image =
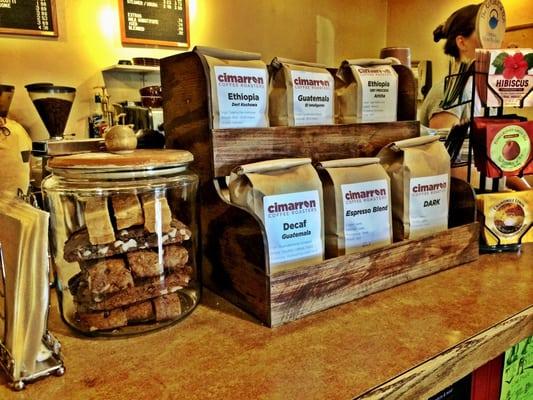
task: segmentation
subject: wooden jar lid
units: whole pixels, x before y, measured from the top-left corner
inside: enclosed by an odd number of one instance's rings
[[[47,166],[51,169],[87,169],[97,171],[110,171],[137,170],[156,169],[183,166],[192,162],[194,158],[192,153],[184,150],[164,149],[139,149],[130,153],[122,154],[99,152],[84,153],[54,157],[49,160]]]

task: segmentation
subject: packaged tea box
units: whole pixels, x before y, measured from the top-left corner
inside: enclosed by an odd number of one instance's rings
[[[391,178],[393,229],[395,240],[415,239],[422,236],[447,229],[448,223],[450,176],[450,157],[444,146],[437,136],[424,136],[390,143],[378,153],[381,163]]]
[[[392,243],[392,233],[390,180],[388,175],[379,163],[379,158],[354,158],[348,159],[325,161],[316,166],[323,183],[326,255],[328,258],[381,247]]]
[[[531,229],[533,214],[533,190],[525,190],[527,191],[506,192],[482,194],[476,196],[477,207],[478,211],[478,218],[482,224],[481,233],[485,243],[491,246],[501,244],[501,245],[533,242],[533,229]]]
[[[334,78],[324,65],[309,63],[281,58],[274,58],[270,65],[271,75],[269,87],[269,116],[271,126],[334,125]]]
[[[505,176],[515,176],[530,173],[533,169],[531,162],[533,158],[532,144],[533,140],[533,122],[529,121],[521,122],[519,119],[487,118],[476,117],[474,121],[472,132],[472,140],[474,152],[475,164],[477,169],[488,177],[495,178]]]
[[[388,59],[356,59],[343,61],[337,72],[336,89],[336,99],[338,103],[338,123],[374,122],[389,122],[397,120],[398,76],[392,66],[392,61]]]
[[[489,50],[481,49],[476,50],[476,70],[477,74],[476,85],[483,104],[489,107],[528,107],[533,106],[533,95],[531,89],[533,85],[533,49],[529,48],[508,48],[506,49],[493,49]]]
[[[193,49],[199,54],[209,72],[208,82],[211,99],[212,129],[227,128],[243,128],[268,127],[268,74],[266,65],[260,58],[260,54],[198,46]]]
[[[324,242],[322,188],[320,179],[309,158],[295,158],[258,162],[237,167],[231,174],[229,180],[230,201],[247,209],[261,220],[264,226],[267,238],[270,273],[318,263],[324,259]]]

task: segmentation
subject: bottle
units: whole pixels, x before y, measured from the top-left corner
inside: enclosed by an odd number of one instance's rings
[[[90,138],[95,138],[102,137],[102,133],[105,128],[101,130],[100,126],[102,125],[103,121],[102,97],[100,91],[96,90],[93,97],[92,107],[92,111],[90,116],[88,117],[89,135]],[[99,89],[98,87],[94,89]]]

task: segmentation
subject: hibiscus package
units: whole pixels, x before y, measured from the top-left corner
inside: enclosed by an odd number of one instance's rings
[[[533,68],[533,49],[527,48],[515,48],[509,49],[476,50],[476,85],[479,96],[483,103],[490,107],[529,107],[533,106],[533,96],[532,92],[533,82],[533,76],[531,72]]]

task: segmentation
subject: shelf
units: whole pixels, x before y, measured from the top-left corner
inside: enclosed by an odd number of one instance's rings
[[[415,101],[414,78],[411,70],[402,66],[394,66],[399,74],[399,108],[397,114],[398,121],[391,122],[312,126],[229,129],[212,129],[210,114],[212,107],[204,60],[192,51],[161,59],[161,70],[164,104],[165,134],[168,148],[188,149],[195,157],[195,169],[200,176],[199,204],[202,263],[202,280],[205,286],[246,310],[273,328],[301,317],[431,273],[453,267],[478,257],[478,225],[472,224],[475,214],[471,213],[450,226],[450,230],[416,240],[395,243],[375,251],[334,258],[296,269],[290,273],[277,276],[269,272],[267,239],[263,223],[253,214],[229,202],[224,194],[227,190],[224,179],[236,166],[258,161],[283,158],[306,157],[319,161],[357,157],[374,157],[382,147],[394,141],[416,137],[420,134],[419,121],[412,120]],[[471,204],[468,209],[474,210],[473,192],[469,189],[460,191]]]
[[[103,72],[121,72],[142,73],[159,73],[160,71],[159,66],[147,66],[127,65],[114,65],[104,69],[103,68]]]
[[[524,245],[521,253],[485,254],[476,261],[407,283],[307,317],[275,329],[270,329],[260,325],[249,315],[208,290],[204,290],[200,305],[192,314],[181,322],[164,330],[126,339],[102,340],[80,338],[62,323],[55,299],[51,307],[49,329],[63,345],[66,371],[63,377],[51,377],[31,384],[21,393],[12,392],[6,385],[6,376],[0,373],[0,398],[4,400],[59,398],[67,397],[73,400],[93,398],[131,398],[250,399],[259,398],[388,399],[426,399],[533,333],[533,243]]]

